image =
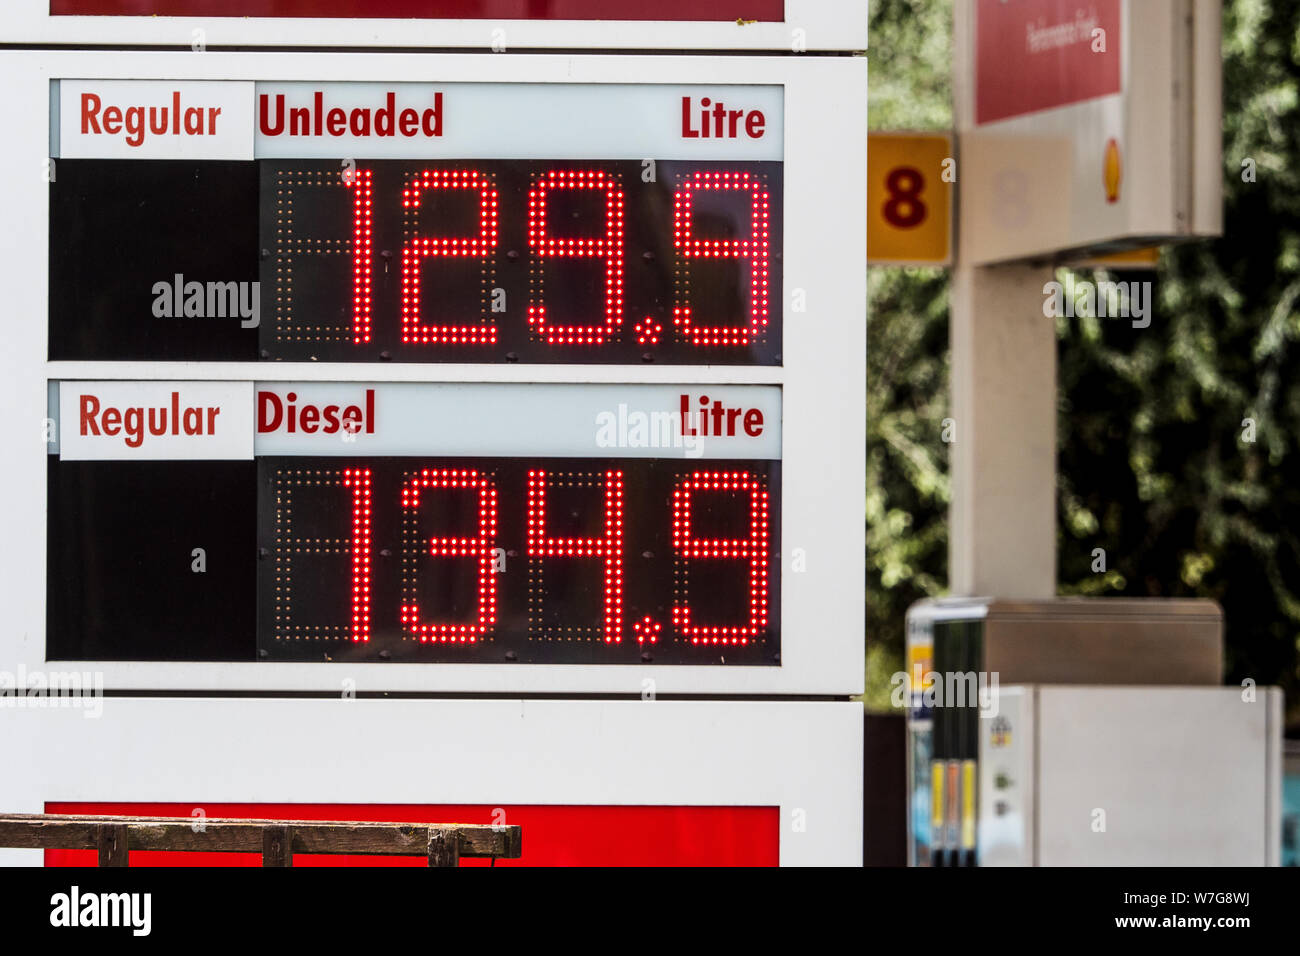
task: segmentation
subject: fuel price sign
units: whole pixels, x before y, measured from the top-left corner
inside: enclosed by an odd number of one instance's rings
[[[43,635],[8,649],[21,659],[85,663],[118,689],[322,690],[346,675],[360,690],[614,692],[648,671],[684,693],[855,694],[862,678],[862,410],[865,69],[848,59],[309,54],[107,55],[73,52],[0,59],[12,104],[0,112],[24,147],[11,160],[44,171],[39,191],[5,179],[6,202],[38,238],[3,258],[19,312],[36,318],[35,335],[3,359],[14,404],[45,420],[44,461],[17,460],[8,480],[46,506],[17,516],[12,537],[29,558],[0,557],[23,601],[15,634]]]

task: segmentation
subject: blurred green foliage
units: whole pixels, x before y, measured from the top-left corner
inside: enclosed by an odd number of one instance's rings
[[[1156,299],[1150,328],[1136,330],[1126,319],[1059,318],[1059,589],[1062,594],[1210,597],[1226,611],[1226,679],[1284,686],[1292,722],[1300,718],[1300,375],[1296,374],[1300,331],[1300,0],[1225,0],[1223,42],[1225,238],[1166,249],[1157,271],[1121,277],[1153,280]],[[903,615],[914,599],[945,592],[948,455],[939,435],[947,409],[947,276],[942,270],[881,269],[869,272],[867,492],[867,707],[888,708],[889,675],[901,667]],[[951,126],[951,0],[870,0],[870,122],[872,129],[945,128]],[[1106,572],[1092,571],[1095,548],[1106,549]],[[1243,181],[1245,160],[1253,160],[1255,182]]]

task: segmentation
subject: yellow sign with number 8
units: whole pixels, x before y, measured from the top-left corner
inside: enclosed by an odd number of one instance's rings
[[[957,174],[951,136],[945,133],[870,133],[868,144],[868,208],[867,251],[869,264],[946,266],[951,262],[953,187]]]

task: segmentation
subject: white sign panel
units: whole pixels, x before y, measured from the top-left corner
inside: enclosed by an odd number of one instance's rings
[[[60,382],[60,457],[69,460],[159,460],[190,459],[227,460],[253,457],[253,389],[249,383],[187,382],[98,382]]]
[[[157,82],[64,80],[58,86],[59,150],[55,155],[67,158],[171,159],[202,157],[208,159],[251,159],[253,155],[253,84],[205,81]]]
[[[172,159],[188,158],[223,159],[334,157],[378,159],[494,158],[719,159],[781,160],[783,152],[783,100],[780,86],[456,83],[262,83],[203,81],[61,80],[51,97],[60,137],[52,154],[60,158]]]
[[[257,455],[372,456],[517,456],[781,459],[781,390],[774,386],[672,386],[650,385],[458,383],[278,383],[150,382],[66,382],[57,383],[59,454],[66,460],[142,460],[245,459]]]
[[[597,156],[613,159],[780,159],[783,151],[782,90],[776,86],[601,85],[595,86],[516,84],[257,83],[255,154],[259,157],[472,158],[585,158]]]
[[[257,425],[256,452],[263,455],[377,455],[752,458],[781,458],[780,388],[769,386],[709,386],[510,384],[333,384],[307,383],[259,384],[256,391]]]

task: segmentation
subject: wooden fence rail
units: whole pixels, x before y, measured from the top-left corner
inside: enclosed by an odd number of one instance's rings
[[[460,857],[519,858],[522,851],[522,828],[517,825],[378,823],[354,821],[264,820],[205,818],[32,814],[0,814],[0,847],[13,848],[98,850],[98,866],[127,866],[130,850],[226,852],[261,852],[264,866],[290,866],[295,853],[426,856],[429,866],[458,866]]]

